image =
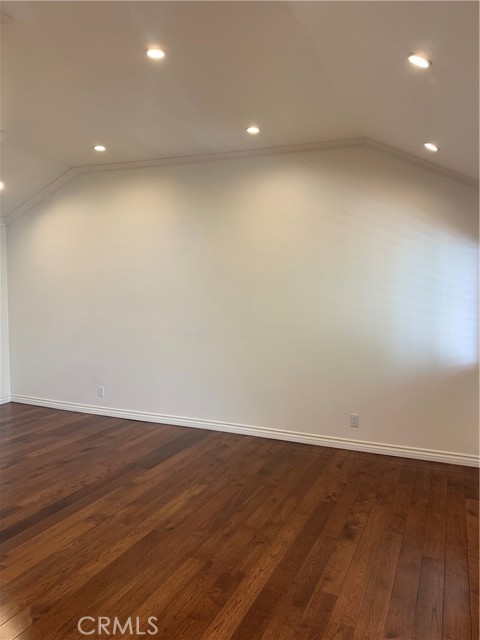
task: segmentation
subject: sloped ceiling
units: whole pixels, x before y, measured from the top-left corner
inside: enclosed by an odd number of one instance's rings
[[[1,179],[5,182],[1,211],[4,217],[65,171],[84,165],[125,162],[357,138],[372,139],[474,179],[478,178],[478,2],[2,2],[2,11],[12,19],[2,23],[1,109],[2,123]],[[423,51],[434,63],[426,73],[415,69],[406,61],[409,52]],[[153,62],[144,55],[149,44],[159,44],[168,54],[163,61]],[[430,139],[440,146],[439,154],[427,154],[422,144]],[[244,128],[253,122],[262,128],[259,136],[247,136]],[[91,150],[95,143],[105,144],[109,150],[100,156]]]

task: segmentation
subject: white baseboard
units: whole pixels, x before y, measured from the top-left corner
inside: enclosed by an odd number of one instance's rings
[[[81,404],[13,394],[9,399],[10,401],[25,404],[84,413],[178,426],[198,428],[287,441],[386,455],[476,467],[480,466],[480,457],[475,455],[410,447],[365,441],[263,427],[216,421],[205,419],[189,418],[135,410],[128,410],[99,406]]]
[[[0,398],[0,405],[2,405],[11,402],[11,397],[9,396],[3,396],[1,397]]]

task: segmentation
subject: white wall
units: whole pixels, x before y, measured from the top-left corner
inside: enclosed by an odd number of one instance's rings
[[[477,391],[476,278],[478,191],[373,149],[355,148],[266,156],[165,167],[83,174],[8,228],[12,394],[259,426],[414,447],[478,455]],[[361,429],[349,428],[349,413],[360,413]],[[97,385],[105,385],[105,399],[97,396]]]
[[[7,261],[6,228],[0,225],[0,404],[9,401],[10,393],[10,372],[9,349],[9,341],[8,336],[9,332],[8,321],[8,303],[7,280]]]

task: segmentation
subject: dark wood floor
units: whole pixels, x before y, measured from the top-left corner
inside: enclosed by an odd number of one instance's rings
[[[3,598],[0,623],[0,639],[34,640],[104,638],[105,634],[80,635],[76,623],[81,617],[140,618],[140,630],[145,631],[148,616],[157,616],[158,635],[115,634],[116,638],[153,637],[163,640],[264,640],[353,639],[378,640],[382,638],[467,640],[478,639],[478,472],[470,468],[396,458],[199,430],[156,425],[11,404],[1,407],[2,455],[2,556],[0,567]]]

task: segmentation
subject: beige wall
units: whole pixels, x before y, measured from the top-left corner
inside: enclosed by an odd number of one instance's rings
[[[165,167],[83,174],[38,207],[9,226],[9,267],[12,394],[31,397],[157,413],[467,454],[478,454],[477,402],[476,279],[478,191],[373,149],[357,148],[275,155]],[[349,427],[349,413],[360,413],[360,429]],[[97,385],[105,385],[105,398],[98,398]]]
[[[9,400],[10,392],[10,373],[8,329],[8,302],[7,281],[6,228],[0,225],[0,404]]]

